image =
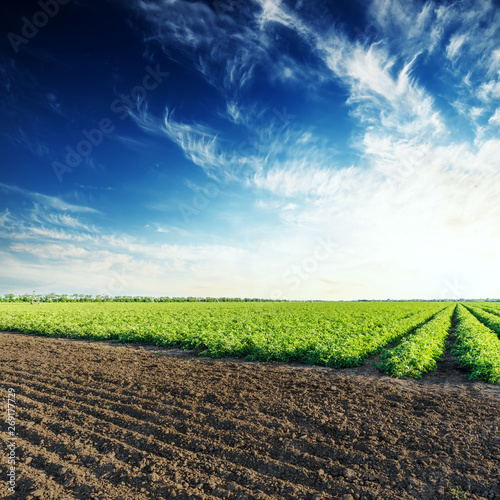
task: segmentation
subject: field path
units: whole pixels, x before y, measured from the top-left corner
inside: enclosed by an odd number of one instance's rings
[[[367,376],[361,372],[276,364],[204,359],[176,350],[0,333],[1,388],[4,411],[9,387],[16,390],[16,469],[17,473],[16,494],[9,497],[6,481],[6,459],[2,459],[0,498],[81,499],[307,499],[453,499],[464,490],[468,499],[500,499],[500,387],[461,382],[457,375],[449,385]],[[7,457],[7,435],[5,425],[0,435],[0,445]]]

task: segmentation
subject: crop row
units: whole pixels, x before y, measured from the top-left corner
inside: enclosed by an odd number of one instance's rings
[[[500,314],[500,303],[494,302],[496,303],[482,303],[475,304],[473,305],[477,305],[495,314]]]
[[[375,330],[367,331],[362,336],[349,336],[342,338],[337,336],[328,338],[324,338],[322,342],[318,342],[310,346],[307,356],[308,361],[314,363],[339,368],[353,366],[359,366],[366,358],[379,352],[383,347],[389,343],[394,342],[410,334],[425,323],[437,313],[435,309],[420,311],[409,317],[396,321],[391,321],[383,327]]]
[[[491,383],[500,383],[500,341],[496,333],[490,329],[476,317],[463,305],[459,304],[457,307],[457,314],[456,341],[452,352],[457,356],[461,366],[469,371],[472,379],[480,380],[484,380]]]
[[[497,312],[488,308],[468,305],[467,307],[472,314],[476,317],[489,328],[497,333],[497,335],[500,335],[500,311]]]
[[[385,350],[380,357],[380,362],[376,367],[390,375],[398,377],[406,377],[421,378],[423,374],[434,369],[437,362],[441,359],[445,349],[446,341],[451,325],[451,318],[456,306],[449,306],[437,314],[429,321],[416,330],[412,335],[410,335],[394,348]]]

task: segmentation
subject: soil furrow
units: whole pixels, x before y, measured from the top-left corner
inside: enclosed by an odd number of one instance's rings
[[[105,390],[89,386],[88,382],[84,387],[85,380],[78,383],[76,378],[69,383],[64,384],[53,381],[48,377],[42,378],[37,375],[36,383],[46,388],[48,392],[54,393],[58,391],[68,396],[68,390],[71,390],[71,398],[75,401],[83,400],[92,395],[94,400],[102,403],[102,408],[111,403],[115,408],[121,406],[125,407],[131,404],[140,405],[142,411],[146,413],[161,413],[167,415],[173,420],[185,421],[186,418],[192,418],[195,411],[198,421],[209,423],[201,418],[201,416],[208,418],[217,417],[219,421],[224,412],[218,406],[198,402],[193,398],[182,397],[185,402],[183,405],[174,404],[176,400],[174,396],[167,402],[165,398],[153,400],[139,396],[121,392]],[[272,422],[265,426],[267,422],[263,420],[264,414],[259,414],[260,418],[255,418],[255,422],[249,422],[248,418],[240,419],[233,417],[235,424],[243,425],[247,428],[256,431],[264,426],[271,431],[275,430]],[[21,377],[27,377],[31,378],[33,374],[23,370],[15,369],[10,371],[11,374],[17,374]],[[298,425],[296,431],[300,431]]]
[[[24,449],[30,448],[30,453],[29,457],[23,457],[26,459],[18,461],[18,472],[19,476],[16,486],[16,491],[20,494],[19,498],[28,499],[40,498],[52,500],[71,500],[80,498],[73,493],[67,491],[50,475],[41,467],[37,467],[39,449],[32,447],[28,441],[24,441],[20,439],[18,444]],[[0,442],[3,449],[4,443],[0,437]]]
[[[77,424],[80,431],[88,427],[96,446],[99,452],[106,452],[109,438],[114,435],[115,442],[122,444],[125,439],[131,443],[135,443],[139,450],[148,443],[149,452],[162,459],[167,456],[171,462],[179,452],[194,460],[197,454],[203,456],[208,460],[213,460],[210,450],[223,454],[224,459],[220,465],[235,469],[246,463],[241,473],[256,473],[268,479],[273,478],[277,480],[294,478],[294,483],[298,484],[310,482],[311,474],[316,474],[322,467],[327,471],[328,464],[324,459],[322,463],[315,463],[315,470],[301,470],[305,465],[304,460],[301,460],[301,468],[273,460],[270,456],[261,457],[249,455],[243,450],[236,450],[220,442],[219,436],[215,435],[210,439],[198,437],[193,439],[181,434],[172,432],[164,433],[162,429],[156,426],[151,427],[151,433],[138,432],[125,425],[117,425],[112,419],[106,420],[99,419],[88,413],[65,407],[57,416],[57,422],[70,420],[73,424]],[[102,426],[108,435],[96,432]],[[24,406],[29,398],[29,395],[23,394]],[[60,432],[64,432],[64,426],[58,426]],[[50,423],[50,418],[45,417],[46,425]],[[129,423],[133,426],[134,420],[130,418]],[[32,399],[31,401],[43,404],[39,401]],[[95,442],[97,435],[99,442]],[[244,448],[249,444],[245,443]],[[294,456],[298,452],[293,452]]]
[[[26,430],[18,439],[18,446],[22,449],[30,449],[30,463],[29,467],[33,476],[47,476],[54,485],[58,485],[57,491],[71,492],[77,498],[84,497],[88,498],[103,495],[105,490],[115,489],[117,495],[123,498],[135,498],[140,492],[140,488],[131,484],[125,485],[116,482],[112,483],[106,475],[115,472],[111,462],[95,466],[85,448],[67,447],[65,442],[52,433],[46,430],[40,434],[34,431]],[[131,467],[124,467],[118,472],[123,478],[127,478],[132,471]],[[86,485],[91,482],[92,488]],[[76,452],[80,458],[77,458]]]
[[[246,422],[245,432],[252,431],[252,445],[261,446],[261,453],[268,453],[271,448],[265,444],[271,439],[280,440],[285,444],[292,434],[304,435],[304,426],[292,425],[288,420],[286,429],[280,429],[281,425],[277,428],[265,427],[248,421],[248,417],[239,419],[232,417],[231,421],[225,420],[223,412],[200,412],[200,406],[196,406],[196,412],[192,409],[182,409],[176,417],[170,413],[172,406],[168,405],[165,410],[162,403],[155,404],[157,411],[152,411],[141,408],[137,409],[123,404],[118,404],[109,397],[105,399],[100,396],[92,398],[92,402],[98,402],[100,407],[106,415],[112,415],[116,412],[134,417],[137,421],[166,426],[185,426],[185,420],[189,419],[189,428],[187,432],[191,434],[197,434],[203,427],[205,435],[207,427],[218,434],[207,435],[211,439],[223,439],[229,446],[233,447],[238,444],[238,438],[236,432],[241,428],[242,422]],[[342,431],[335,426],[334,419],[328,418],[329,424],[325,425],[327,420],[318,423],[317,431],[312,437],[321,442],[327,438],[331,438],[340,433],[342,439]],[[32,390],[36,385],[46,391],[40,391],[50,395],[55,401],[58,396],[54,391],[65,392],[51,384],[46,384],[37,378],[37,382],[32,384]],[[78,403],[87,400],[78,396],[68,396],[67,392],[60,404],[66,404],[69,400]],[[321,464],[311,464],[312,469],[321,467]],[[81,392],[71,386],[72,394]],[[329,450],[322,450],[319,459]],[[104,409],[112,405],[114,411]],[[106,396],[111,396],[110,392],[106,391]],[[341,421],[337,419],[337,424],[341,425]],[[206,416],[199,418],[199,413]],[[262,414],[260,416],[259,422],[262,422]],[[223,430],[227,426],[230,430]],[[89,395],[90,391],[84,394]],[[114,394],[119,397],[119,393]],[[138,402],[142,401],[138,397]]]
[[[191,421],[188,426],[182,424],[180,431],[174,427],[179,425],[180,420],[173,423],[152,412],[146,412],[127,407],[120,408],[120,412],[95,408],[89,405],[83,400],[86,409],[84,413],[87,421],[99,426],[100,418],[104,426],[109,425],[118,426],[122,429],[129,429],[132,424],[138,430],[137,421],[142,426],[141,439],[149,439],[152,434],[156,440],[182,447],[186,450],[197,452],[201,445],[210,448],[214,442],[222,451],[230,450],[234,453],[234,448],[240,446],[246,447],[251,446],[262,455],[272,460],[281,461],[287,456],[301,455],[301,465],[313,472],[327,467],[326,458],[339,455],[345,460],[355,460],[357,455],[376,452],[379,444],[372,441],[364,444],[353,443],[345,444],[351,437],[340,426],[325,425],[320,434],[304,435],[300,434],[300,440],[294,432],[290,435],[282,433],[266,434],[262,432],[255,436],[255,430],[251,428],[254,439],[241,443],[231,430],[225,430],[218,427],[217,420],[220,416],[215,416],[215,422],[209,422],[205,420],[200,423],[194,422],[195,414],[191,412],[183,416]],[[59,419],[74,418],[67,413],[70,409],[75,416],[82,412],[81,399],[74,401],[76,407],[72,409],[68,407],[71,397],[60,401],[55,394],[51,394],[52,401],[58,401],[65,406],[60,412]],[[431,443],[409,443],[409,448],[416,453],[421,452],[421,446],[429,446],[435,440],[433,436],[427,436]],[[204,428],[204,439],[200,444],[200,438],[195,440],[188,437],[200,433]],[[350,447],[350,458],[342,451],[345,446]],[[236,429],[231,421],[225,421],[224,425]],[[32,391],[35,399],[42,391]]]

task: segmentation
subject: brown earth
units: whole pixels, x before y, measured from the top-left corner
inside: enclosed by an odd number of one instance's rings
[[[17,403],[16,426],[16,494],[7,492],[7,425],[4,417],[0,438],[2,450],[0,498],[45,499],[203,499],[220,498],[243,499],[480,499],[500,499],[500,388],[467,381],[448,353],[436,373],[418,381],[395,380],[380,375],[370,363],[357,369],[338,370],[292,365],[208,359],[174,350],[0,333],[0,349],[2,401],[6,409],[8,388],[15,388]]]

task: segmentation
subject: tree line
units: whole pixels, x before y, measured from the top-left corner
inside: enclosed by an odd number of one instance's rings
[[[91,302],[270,302],[275,300],[270,299],[221,297],[217,298],[211,297],[163,297],[141,296],[119,296],[101,295],[79,294],[58,294],[54,293],[46,294],[27,294],[17,295],[10,293],[0,297],[1,302]]]

